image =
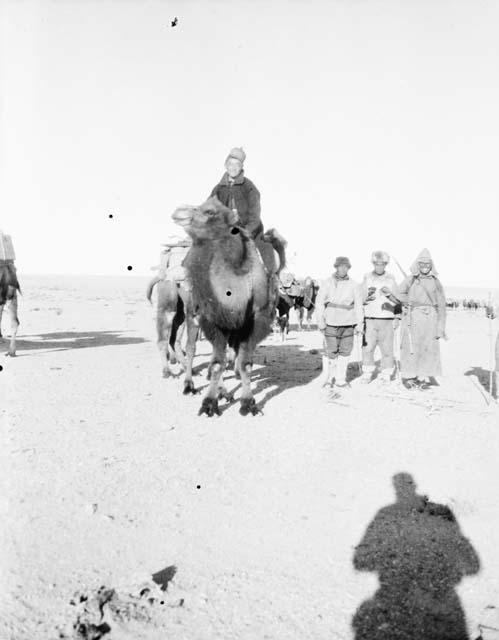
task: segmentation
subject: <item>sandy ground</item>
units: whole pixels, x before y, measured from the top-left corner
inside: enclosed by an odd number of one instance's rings
[[[491,409],[467,372],[477,373],[485,383],[489,364],[488,321],[480,314],[453,311],[448,322],[449,341],[443,344],[444,377],[438,389],[426,392],[353,385],[340,402],[329,402],[316,382],[320,371],[320,333],[292,331],[285,345],[269,339],[258,349],[253,384],[264,416],[241,418],[237,403],[225,406],[221,418],[197,417],[201,397],[183,397],[179,380],[163,380],[154,338],[153,311],[143,299],[146,278],[24,278],[20,309],[21,325],[17,359],[3,359],[0,382],[3,441],[1,466],[2,562],[3,599],[0,617],[0,639],[17,640],[64,638],[149,639],[354,639],[352,621],[378,589],[376,571],[358,571],[353,564],[355,549],[379,510],[395,502],[392,478],[398,471],[413,475],[418,493],[450,508],[458,522],[452,530],[468,540],[478,564],[446,582],[465,614],[470,639],[479,636],[479,624],[499,628],[498,468],[499,416],[496,405]],[[428,529],[422,520],[418,525],[424,544],[419,552],[438,566],[447,548],[439,526]],[[403,628],[410,628],[416,614],[402,600],[391,604]],[[202,370],[196,381],[203,388],[209,344],[200,342],[196,362]],[[151,576],[166,568],[170,580],[165,591],[151,581]],[[410,637],[385,625],[384,638]],[[115,590],[112,596],[96,596],[100,586]],[[483,638],[495,637],[492,629],[483,629]],[[374,556],[383,561],[382,544]],[[443,560],[439,580],[446,580]],[[416,571],[422,557],[412,560]]]

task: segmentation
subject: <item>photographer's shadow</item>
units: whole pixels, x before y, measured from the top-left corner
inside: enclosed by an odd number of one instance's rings
[[[379,587],[374,596],[359,607],[352,622],[356,640],[469,640],[464,613],[455,588],[464,576],[476,574],[480,568],[479,558],[468,539],[464,537],[452,511],[446,506],[430,502],[426,496],[417,495],[414,481],[408,473],[398,473],[393,478],[396,495],[396,502],[379,510],[354,553],[353,563],[356,570],[378,573]]]

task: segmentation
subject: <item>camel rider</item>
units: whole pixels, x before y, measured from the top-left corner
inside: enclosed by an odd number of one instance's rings
[[[316,310],[319,329],[324,333],[325,351],[323,361],[326,378],[324,382],[325,387],[331,387],[334,378],[336,387],[342,388],[348,386],[346,379],[347,365],[354,345],[354,334],[363,334],[363,310],[362,299],[359,285],[348,276],[348,272],[351,267],[351,263],[347,257],[337,257],[334,266],[336,272],[321,285],[316,302]]]
[[[375,251],[370,258],[374,269],[365,275],[361,288],[364,307],[364,325],[365,329],[363,350],[363,359],[361,383],[369,383],[375,370],[374,353],[377,345],[381,353],[381,371],[379,378],[381,382],[389,382],[394,368],[394,332],[399,327],[401,307],[397,298],[397,284],[393,275],[385,271],[389,260],[388,254],[382,251]]]
[[[213,189],[210,196],[216,196],[223,205],[237,212],[240,220],[240,224],[246,228],[254,240],[263,234],[263,225],[261,221],[260,193],[254,184],[245,176],[243,167],[246,155],[243,149],[235,147],[231,150],[225,161],[225,172],[221,180]]]

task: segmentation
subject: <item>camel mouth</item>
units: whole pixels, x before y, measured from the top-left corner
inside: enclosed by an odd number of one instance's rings
[[[172,214],[172,218],[175,223],[181,226],[187,226],[191,223],[193,215],[192,212],[188,209],[183,208],[179,208]]]

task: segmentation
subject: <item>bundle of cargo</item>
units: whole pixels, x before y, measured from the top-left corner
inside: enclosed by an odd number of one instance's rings
[[[15,259],[15,254],[12,241],[11,236],[0,231],[0,262],[8,262],[13,263]]]
[[[293,283],[294,279],[294,274],[293,274],[289,271],[287,269],[283,269],[280,273],[279,277],[282,285],[285,289],[290,287]]]
[[[292,273],[287,270],[282,270],[279,277],[280,279],[281,286],[287,295],[293,297],[298,297],[302,295],[303,288]]]
[[[188,238],[182,238],[178,236],[171,236],[167,241],[161,245],[163,248],[160,254],[159,276],[165,279],[180,281],[185,279],[185,270],[182,263],[191,245],[191,240]]]

